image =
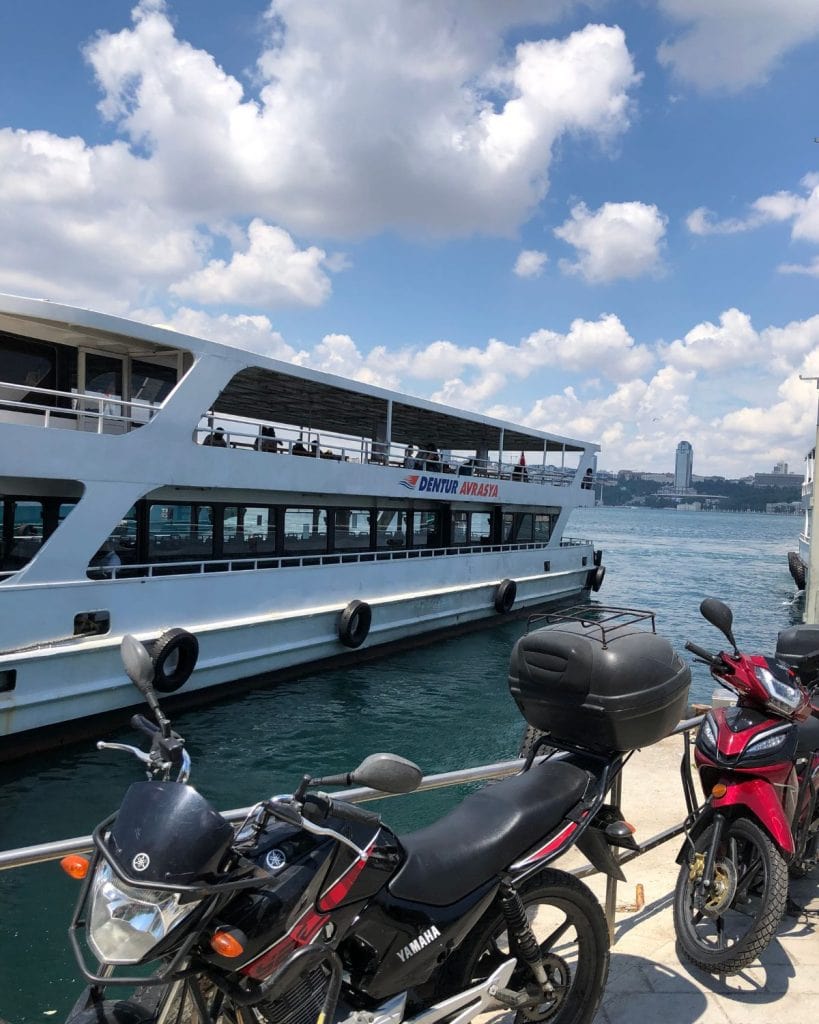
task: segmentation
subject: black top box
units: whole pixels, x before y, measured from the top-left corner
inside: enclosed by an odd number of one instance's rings
[[[611,627],[587,620],[565,621],[529,632],[518,640],[511,654],[509,688],[528,724],[551,735],[553,740],[598,751],[624,752],[649,745],[667,736],[685,715],[691,671],[665,638],[627,621]]]
[[[795,670],[804,684],[812,684],[819,674],[819,624],[803,624],[783,630],[778,634],[775,655],[777,661]]]

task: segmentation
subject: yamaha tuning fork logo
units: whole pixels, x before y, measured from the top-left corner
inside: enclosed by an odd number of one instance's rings
[[[145,871],[150,864],[150,858],[148,854],[143,852],[140,852],[135,855],[132,860],[132,867],[134,871],[141,872]]]

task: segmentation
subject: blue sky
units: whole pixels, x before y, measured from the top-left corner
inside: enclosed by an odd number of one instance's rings
[[[819,375],[819,121],[813,110],[819,43],[819,5],[813,0],[505,0],[276,0],[84,1],[6,0],[0,9],[0,290],[55,299],[145,320],[448,403],[600,442],[600,467],[672,471],[677,441],[692,441],[697,474],[745,475],[785,459],[797,472],[814,436],[817,392],[798,375]]]

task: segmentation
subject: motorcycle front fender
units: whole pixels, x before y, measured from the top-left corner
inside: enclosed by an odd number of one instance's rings
[[[678,863],[683,864],[690,840],[695,840],[711,822],[715,812],[720,811],[729,819],[741,815],[751,818],[767,833],[783,854],[792,855],[795,849],[790,824],[775,790],[771,784],[761,779],[749,779],[730,783],[724,796],[710,798],[708,805],[694,823],[676,859]]]

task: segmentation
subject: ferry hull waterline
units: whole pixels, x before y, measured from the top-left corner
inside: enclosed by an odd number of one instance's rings
[[[133,707],[135,694],[122,675],[118,646],[126,632],[138,636],[155,658],[158,685],[167,693],[198,700],[231,684],[333,659],[351,660],[398,643],[437,636],[582,597],[599,588],[605,571],[591,541],[563,538],[563,528],[573,507],[593,504],[596,445],[462,411],[163,329],[39,300],[0,296],[0,745],[0,759],[56,742],[84,719]]]

